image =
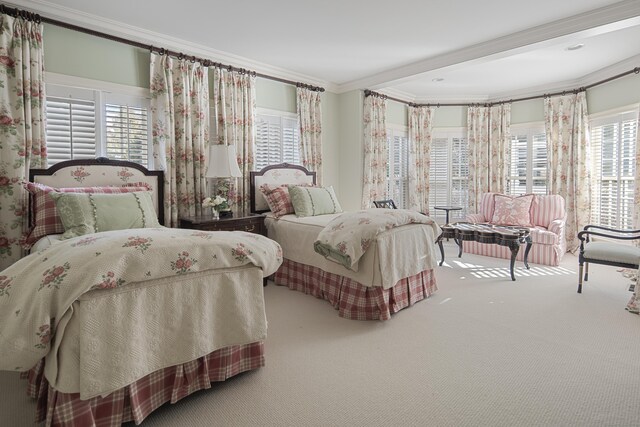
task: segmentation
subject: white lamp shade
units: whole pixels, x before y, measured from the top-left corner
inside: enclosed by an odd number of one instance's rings
[[[210,146],[208,166],[206,176],[208,178],[217,178],[240,177],[242,176],[236,158],[236,147],[234,146],[221,144],[215,144]]]

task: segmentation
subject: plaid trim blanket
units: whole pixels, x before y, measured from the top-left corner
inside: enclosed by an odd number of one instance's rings
[[[344,213],[330,222],[319,234],[314,244],[314,250],[328,259],[336,262],[353,271],[358,271],[358,264],[359,260],[379,234],[394,228],[410,224],[421,224],[430,225],[433,229],[435,237],[440,234],[440,229],[433,219],[417,212],[403,209],[369,209],[360,211]]]

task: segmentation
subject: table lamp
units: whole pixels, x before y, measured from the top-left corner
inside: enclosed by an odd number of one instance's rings
[[[230,184],[228,178],[235,178],[242,177],[242,173],[239,168],[236,156],[236,147],[232,145],[218,144],[210,145],[208,166],[207,170],[206,177],[216,179],[214,187],[214,195],[220,195],[229,201],[229,192]]]

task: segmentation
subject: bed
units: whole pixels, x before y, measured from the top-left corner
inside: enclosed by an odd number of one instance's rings
[[[251,172],[250,198],[252,212],[264,214],[268,237],[279,243],[283,251],[283,262],[272,278],[275,284],[306,293],[327,301],[336,309],[341,317],[360,320],[389,320],[391,315],[432,295],[437,289],[434,271],[436,264],[436,254],[435,241],[440,232],[438,225],[413,224],[395,228],[380,234],[368,248],[360,260],[356,271],[346,268],[314,251],[314,243],[324,228],[342,213],[303,217],[287,214],[276,217],[271,211],[263,189],[272,189],[288,185],[305,186],[315,186],[315,173],[301,166],[285,164],[267,166],[259,172]]]
[[[94,218],[101,218],[101,202],[114,209],[121,199],[136,204],[142,213],[143,228],[107,230],[60,240],[51,236],[41,237],[37,243],[25,238],[32,252],[0,274],[0,369],[21,371],[28,380],[28,394],[37,399],[36,421],[45,421],[47,425],[117,426],[130,420],[138,424],[155,409],[167,402],[173,403],[198,390],[210,388],[210,384],[265,365],[263,342],[267,331],[263,292],[263,277],[272,274],[281,263],[281,249],[276,243],[262,236],[241,232],[211,232],[164,228],[143,210],[149,200],[161,221],[163,201],[163,172],[149,171],[135,163],[98,159],[61,162],[46,170],[31,170],[30,181],[38,184],[38,192],[47,186],[59,189],[98,187],[108,196],[101,196],[99,192],[68,196],[56,191],[56,199],[90,201]],[[41,227],[53,229],[50,219]],[[124,195],[112,196],[121,190]]]

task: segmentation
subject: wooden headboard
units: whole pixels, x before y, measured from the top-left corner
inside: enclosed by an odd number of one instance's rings
[[[267,166],[258,172],[250,172],[250,209],[252,213],[259,213],[268,212],[269,208],[263,194],[258,190],[261,185],[267,184],[271,187],[290,184],[294,185],[297,184],[316,184],[316,173],[308,170],[302,166],[284,163]]]
[[[144,183],[150,185],[152,192],[152,196],[160,224],[164,224],[164,182],[163,171],[151,171],[139,164],[127,161],[117,161],[102,157],[94,159],[82,159],[59,162],[47,169],[30,169],[29,174],[29,181],[39,183],[57,188],[74,187],[107,186],[121,186],[128,183]]]

